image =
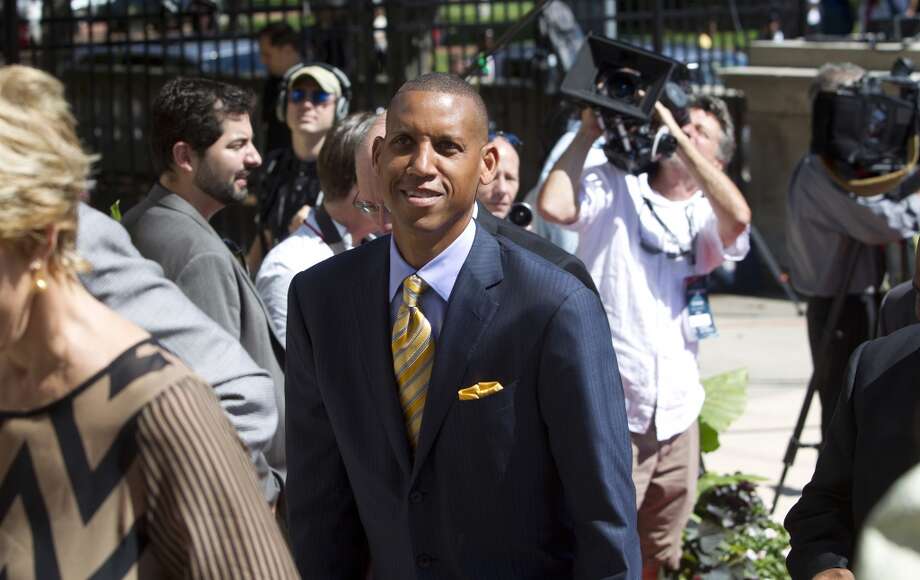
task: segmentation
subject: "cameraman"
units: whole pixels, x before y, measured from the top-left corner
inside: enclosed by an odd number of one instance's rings
[[[707,333],[687,316],[689,287],[700,284],[693,277],[707,274],[725,259],[741,260],[749,248],[750,209],[739,190],[722,171],[734,152],[733,125],[723,102],[709,95],[690,99],[690,122],[681,128],[663,105],[656,103],[657,115],[677,141],[676,155],[660,160],[651,173],[632,176],[607,163],[581,174],[587,153],[604,131],[592,109],[582,111],[582,126],[540,190],[537,209],[545,219],[581,233],[576,255],[584,261],[598,287],[609,321],[626,399],[633,454],[633,478],[637,493],[638,527],[642,548],[644,578],[655,578],[659,568],[677,569],[681,552],[681,533],[692,508],[699,465],[699,436],[696,423],[704,398],[696,359],[698,338]]]
[[[879,299],[877,291],[884,274],[884,244],[901,240],[917,233],[920,202],[915,194],[897,202],[882,196],[860,197],[836,184],[820,156],[808,153],[802,158],[793,173],[788,190],[786,232],[792,284],[799,293],[807,297],[807,318],[809,339],[814,369],[819,369],[819,341],[828,321],[834,296],[846,285],[847,294],[827,352],[823,378],[817,384],[822,409],[821,422],[822,438],[827,432],[850,356],[859,344],[870,338]],[[819,92],[831,92],[861,79],[865,73],[864,69],[849,63],[829,63],[821,67],[809,93],[813,101]],[[859,252],[852,279],[846,280],[846,269],[852,252]]]

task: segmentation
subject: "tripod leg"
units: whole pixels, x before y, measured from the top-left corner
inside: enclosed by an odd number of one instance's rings
[[[796,422],[793,433],[789,440],[783,460],[784,466],[780,477],[776,485],[772,506],[770,510],[771,515],[775,512],[780,494],[789,470],[795,461],[798,449],[806,446],[801,443],[800,440],[816,389],[818,383],[817,378],[817,371],[814,371],[809,382],[805,397]]]
[[[806,445],[801,443],[800,439],[814,395],[819,384],[826,381],[827,372],[830,362],[829,355],[832,338],[837,327],[847,294],[850,282],[855,272],[862,246],[854,240],[849,240],[844,252],[848,255],[848,259],[844,284],[840,288],[832,303],[829,315],[822,331],[821,337],[817,351],[818,356],[814,356],[815,364],[792,436],[790,438],[783,461],[784,465],[781,477],[777,484],[771,514],[775,510],[780,492],[789,469],[793,465],[799,448],[804,447],[819,447],[815,445]]]
[[[772,516],[775,512],[777,507],[780,494],[784,483],[787,476],[790,465],[785,463],[781,475],[778,481],[776,486],[773,501],[769,512]]]
[[[789,282],[787,273],[782,272],[767,244],[757,228],[752,223],[750,232],[752,240],[757,248],[758,253],[763,259],[775,280],[781,287],[787,296],[793,303],[797,313],[800,317],[805,314],[797,295]]]

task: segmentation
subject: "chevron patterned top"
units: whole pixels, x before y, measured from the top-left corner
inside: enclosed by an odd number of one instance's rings
[[[272,515],[260,495],[252,467],[210,387],[168,352],[149,339],[130,348],[108,366],[64,397],[44,407],[23,413],[0,412],[0,578],[45,580],[186,577],[231,578],[296,578],[297,574]]]

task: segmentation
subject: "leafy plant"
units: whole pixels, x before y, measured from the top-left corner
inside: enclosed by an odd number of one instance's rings
[[[120,200],[117,200],[110,206],[109,210],[110,216],[116,221],[120,222],[122,219],[122,214],[120,208]]]
[[[700,445],[702,453],[711,453],[720,447],[719,434],[744,413],[746,407],[748,375],[746,369],[737,369],[702,380],[702,384],[706,395],[704,404],[699,417]]]
[[[788,533],[770,518],[756,490],[756,483],[766,479],[758,476],[737,472],[733,474],[718,474],[706,472],[697,482],[697,501],[690,521],[683,534],[683,552],[679,570],[669,577],[684,580],[717,580],[784,579],[789,578],[785,565],[785,556],[789,543]],[[744,411],[747,400],[746,393],[748,377],[745,369],[738,369],[703,380],[706,399],[699,419],[701,452],[709,453],[719,448],[719,433],[724,432]]]
[[[767,478],[761,476],[736,472],[732,474],[718,474],[711,472],[706,472],[701,475],[697,481],[697,501],[701,495],[711,488],[716,486],[737,484],[741,482],[750,482],[755,483],[767,481]]]
[[[723,478],[734,478],[731,482],[713,484],[700,494],[690,524],[685,530],[683,539],[684,549],[679,570],[671,577],[683,580],[789,579],[785,564],[785,556],[789,543],[788,533],[770,518],[753,482],[747,480],[743,473],[730,476],[716,476]]]

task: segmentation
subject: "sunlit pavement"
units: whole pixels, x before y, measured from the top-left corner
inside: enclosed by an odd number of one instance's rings
[[[720,336],[702,341],[700,348],[701,377],[706,377],[736,368],[746,368],[749,373],[748,400],[745,413],[720,437],[721,447],[704,458],[707,471],[728,473],[738,471],[768,478],[759,486],[768,510],[774,498],[774,488],[783,468],[783,457],[801,407],[812,368],[808,344],[805,317],[797,315],[792,303],[784,300],[725,295],[715,295],[710,300]],[[811,478],[818,452],[813,449],[800,449],[793,466],[789,471],[774,517],[780,522],[799,496],[802,488]],[[821,406],[815,396],[801,440],[807,443],[818,442]]]

